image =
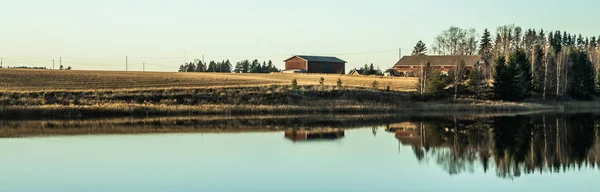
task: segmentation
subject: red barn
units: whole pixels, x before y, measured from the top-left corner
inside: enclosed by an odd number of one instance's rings
[[[315,73],[338,74],[345,74],[345,66],[346,62],[336,57],[316,56],[297,55],[285,60],[285,71],[299,71],[309,73]]]

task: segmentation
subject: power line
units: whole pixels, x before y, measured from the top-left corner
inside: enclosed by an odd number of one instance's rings
[[[63,58],[72,59],[79,59],[83,60],[90,59],[113,59],[120,58],[123,56],[116,56],[112,57],[65,57]]]
[[[46,62],[50,62],[53,60],[45,60],[29,61],[14,61],[14,62],[12,61],[6,62],[6,60],[3,60],[3,63],[9,63],[7,64],[18,63],[37,63]]]

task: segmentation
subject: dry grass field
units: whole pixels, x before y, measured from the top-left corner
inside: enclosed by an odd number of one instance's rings
[[[273,85],[289,85],[293,79],[297,79],[298,85],[317,85],[321,77],[325,77],[325,85],[336,85],[337,78],[341,78],[344,86],[351,87],[370,87],[375,79],[382,90],[388,86],[395,91],[415,91],[417,79],[413,78],[358,76],[315,74],[244,74],[222,73],[187,73],[165,72],[129,72],[107,71],[70,71],[48,70],[18,69],[0,69],[0,91],[82,91],[105,90],[130,90],[184,88],[206,88],[258,86]]]

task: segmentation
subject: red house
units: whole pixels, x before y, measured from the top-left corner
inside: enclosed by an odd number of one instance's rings
[[[483,61],[480,56],[469,56],[465,55],[459,56],[404,56],[394,65],[393,70],[401,74],[401,76],[414,76],[421,70],[421,66],[425,65],[428,62],[433,69],[439,70],[443,73],[446,73],[450,70],[456,67],[456,65],[463,61],[465,62],[465,67],[469,70],[475,66],[482,63]]]

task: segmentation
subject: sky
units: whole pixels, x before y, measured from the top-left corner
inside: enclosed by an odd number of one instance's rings
[[[73,0],[22,0],[1,2],[0,21],[0,55],[4,66],[42,66],[51,68],[53,58],[57,69],[60,59],[64,66],[70,66],[79,70],[125,70],[126,55],[129,70],[142,70],[144,66],[147,71],[176,71],[181,63],[204,57],[205,61],[230,59],[234,63],[244,59],[272,60],[280,69],[284,67],[284,60],[296,54],[336,56],[348,62],[346,70],[372,63],[382,69],[390,68],[403,55],[409,55],[417,41],[422,40],[430,47],[435,36],[452,25],[464,28],[475,28],[479,34],[487,27],[493,32],[500,25],[515,24],[524,28],[543,28],[547,30],[566,30],[572,33],[588,36],[600,36],[600,26],[594,14],[598,12],[600,1],[594,0],[547,1],[529,0],[505,0],[501,1],[485,0],[429,0],[425,1],[405,0],[307,0],[299,1],[269,0],[110,0],[95,1]]]

